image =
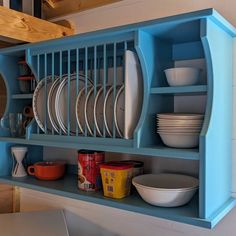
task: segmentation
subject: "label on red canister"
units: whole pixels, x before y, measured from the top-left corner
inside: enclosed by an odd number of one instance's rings
[[[105,155],[104,152],[91,151],[87,150],[82,150],[78,151],[78,185],[79,189],[89,191],[96,191],[100,189],[102,185],[101,180],[100,168],[99,165],[104,162]]]

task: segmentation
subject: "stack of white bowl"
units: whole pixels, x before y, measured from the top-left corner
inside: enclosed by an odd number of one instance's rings
[[[199,142],[199,134],[202,128],[203,118],[204,120],[204,115],[200,114],[186,113],[163,113],[161,114],[157,114],[157,132],[160,136],[164,144],[170,147],[181,148],[193,148],[198,146]]]

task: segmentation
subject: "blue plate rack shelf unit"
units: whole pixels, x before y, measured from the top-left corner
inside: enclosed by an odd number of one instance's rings
[[[235,201],[231,196],[231,169],[232,95],[232,77],[233,39],[236,35],[236,30],[212,8],[199,11],[163,18],[145,22],[58,39],[39,43],[22,45],[0,50],[0,72],[6,84],[8,97],[5,114],[12,112],[20,112],[32,99],[32,95],[19,95],[16,79],[19,75],[17,61],[24,56],[39,83],[46,76],[52,76],[52,83],[58,76],[60,83],[64,74],[68,74],[69,78],[73,75],[76,79],[76,95],[78,94],[81,80],[87,94],[91,82],[95,85],[101,84],[106,91],[109,80],[109,73],[113,73],[110,83],[114,85],[114,95],[120,79],[124,81],[126,59],[125,54],[126,50],[136,53],[141,67],[143,82],[142,106],[139,119],[134,130],[132,138],[128,139],[117,138],[113,121],[112,127],[113,133],[112,137],[107,137],[104,127],[100,138],[96,132],[96,128],[92,126],[93,132],[92,136],[84,125],[84,133],[80,134],[77,126],[73,134],[70,119],[70,110],[67,114],[67,132],[55,131],[49,132],[48,118],[45,114],[43,126],[44,132],[40,129],[34,119],[28,126],[25,138],[11,138],[6,130],[1,130],[1,163],[0,168],[1,182],[104,205],[203,227],[212,228],[234,207]],[[113,152],[137,154],[165,158],[179,158],[185,160],[199,161],[199,191],[196,197],[185,206],[172,208],[164,208],[152,206],[146,203],[136,194],[120,200],[114,200],[103,197],[102,193],[85,193],[77,189],[77,176],[69,175],[60,180],[49,182],[39,181],[32,177],[18,178],[12,178],[10,174],[11,162],[9,156],[9,147],[16,143],[30,146],[29,155],[31,163],[41,160],[43,146],[100,150]],[[156,113],[165,112],[174,112],[174,100],[178,95],[193,96],[197,97],[202,95],[206,97],[204,122],[199,139],[199,147],[195,149],[179,149],[166,147],[156,132]],[[193,61],[199,59],[203,60],[206,68],[206,77],[198,86],[169,87],[165,78],[164,69],[174,67],[177,61]],[[68,94],[67,104],[70,108],[72,99]],[[44,98],[43,103],[46,110],[47,104]],[[49,89],[45,81],[45,92]],[[94,88],[94,97],[98,91]],[[71,83],[67,87],[69,93]],[[196,105],[193,98],[193,107]]]

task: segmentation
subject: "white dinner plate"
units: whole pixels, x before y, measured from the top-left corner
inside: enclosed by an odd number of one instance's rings
[[[108,134],[111,138],[113,135],[113,121],[115,124],[114,117],[114,105],[115,101],[114,94],[114,86],[111,86],[107,91],[106,96],[104,102],[103,112],[104,118],[105,127]],[[120,91],[119,90],[121,86],[117,85],[119,86],[116,86],[116,91]]]
[[[94,87],[95,86],[91,87],[87,94],[84,107],[85,107],[85,120],[88,131],[88,132],[92,137],[94,134],[94,111],[95,97],[96,97],[94,93]],[[101,85],[97,85],[97,92],[100,89]]]
[[[104,87],[101,87],[97,92],[97,94],[95,98],[94,107],[94,120],[96,128],[97,133],[99,136],[103,136],[104,117],[103,109],[104,107],[104,103],[106,92],[104,93]],[[106,86],[106,90],[107,92],[111,86]],[[107,132],[106,133],[107,135]]]
[[[54,129],[59,134],[60,126],[57,119],[56,114],[56,110],[55,103],[56,95],[58,88],[60,84],[60,78],[57,78],[53,83],[49,91],[47,103],[48,112],[49,118]]]
[[[76,104],[76,99],[79,92],[85,85],[85,81],[86,79],[84,75],[82,74],[79,75],[79,80],[77,85],[77,81],[76,74],[72,74],[69,80],[69,76],[64,76],[64,78],[60,84],[60,85],[57,91],[56,98],[55,106],[56,108],[56,116],[59,124],[63,132],[67,134],[70,131],[71,136],[76,134],[76,114],[75,110]],[[88,79],[88,87],[92,82]],[[70,87],[69,89],[67,88]]]
[[[86,124],[85,117],[85,109],[86,93],[86,89],[84,86],[80,91],[77,97],[76,101],[75,110],[76,120],[78,125],[81,132],[81,133],[85,134],[85,128]],[[87,89],[88,92],[92,86],[88,86]]]
[[[47,76],[49,77],[44,78],[41,80],[40,80],[35,89],[32,102],[33,106],[33,111],[35,119],[38,125],[43,132],[51,132],[52,128],[52,125],[49,118],[47,110],[47,100],[48,94],[52,85],[52,76]],[[59,77],[55,76],[54,75],[54,79],[56,79]],[[46,88],[45,86],[46,84]]]
[[[125,94],[124,85],[122,85],[119,90],[118,89],[117,95],[115,99],[114,110],[114,118],[116,129],[118,133],[121,138],[124,136],[124,132],[125,122],[124,120],[125,114],[124,115],[125,110]]]
[[[136,53],[132,51],[128,50],[126,50],[125,55],[125,109],[124,116],[125,114],[124,120],[125,124],[124,133],[124,138],[127,139],[132,139],[134,131],[138,123],[140,116],[142,107],[143,99],[143,82],[140,64]]]

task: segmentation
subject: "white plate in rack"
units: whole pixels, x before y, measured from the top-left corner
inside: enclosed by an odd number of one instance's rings
[[[69,126],[70,128],[70,134],[75,136],[76,132],[76,111],[75,113],[76,101],[77,95],[79,92],[85,85],[86,78],[83,74],[79,74],[79,79],[77,85],[77,81],[76,74],[72,74],[69,79],[69,77],[68,76],[64,76],[64,78],[60,84],[60,85],[57,91],[56,98],[55,106],[56,108],[56,116],[59,124],[64,133],[68,134],[69,130]],[[88,78],[87,82],[88,86],[92,84],[92,83]],[[68,108],[68,106],[68,99],[70,104]],[[71,87],[68,89],[69,85]],[[69,121],[68,123],[68,119],[69,117]],[[68,92],[69,89],[69,94]]]
[[[116,97],[114,107],[114,118],[116,129],[118,133],[121,138],[124,136],[124,131],[125,123],[124,119],[125,115],[124,113],[125,109],[125,92],[124,85],[122,85],[118,91]]]
[[[142,106],[143,100],[143,81],[142,77],[140,64],[138,59],[137,54],[129,50],[126,50],[125,55],[125,82],[124,86],[125,102],[124,110],[125,108],[124,117],[124,133],[123,135],[125,139],[132,139],[134,131],[138,123],[141,113]]]
[[[106,130],[109,136],[112,137],[113,135],[113,122],[115,126],[114,113],[115,102],[114,93],[114,86],[111,86],[107,91],[106,96],[104,102],[103,112],[104,116],[104,121]],[[116,88],[116,93],[118,92],[121,86],[117,85]],[[118,136],[117,134],[116,136]]]
[[[49,118],[47,110],[47,100],[48,94],[52,85],[53,78],[51,77],[53,76],[49,76],[39,81],[34,92],[32,103],[34,116],[37,123],[40,128],[43,132],[49,131],[50,133],[52,130],[52,125]],[[59,77],[55,76],[54,75],[54,80],[55,80]],[[45,129],[45,125],[47,126],[47,130]],[[46,84],[46,88],[45,86]]]
[[[81,133],[85,134],[85,128],[86,124],[85,117],[85,108],[86,94],[86,89],[84,86],[80,91],[77,97],[76,101],[75,110],[76,120],[78,125],[81,132]],[[91,88],[91,86],[88,86],[87,89],[88,92]]]
[[[56,110],[55,103],[56,95],[58,88],[60,84],[60,78],[57,78],[53,83],[49,91],[47,103],[48,112],[49,118],[54,129],[59,134],[60,126],[57,120],[56,114]]]
[[[104,103],[106,92],[104,96],[104,87],[101,87],[97,92],[97,94],[95,98],[94,107],[94,120],[96,128],[97,133],[99,136],[103,136],[103,126],[105,125],[104,122],[104,115],[103,113]],[[105,86],[106,90],[107,92],[111,86]]]
[[[96,94],[94,94],[94,86],[90,88],[86,97],[85,104],[85,120],[88,131],[88,132],[92,137],[94,134],[94,126],[95,122],[94,117],[94,110],[95,100]],[[97,85],[97,92],[101,87],[101,85]]]

